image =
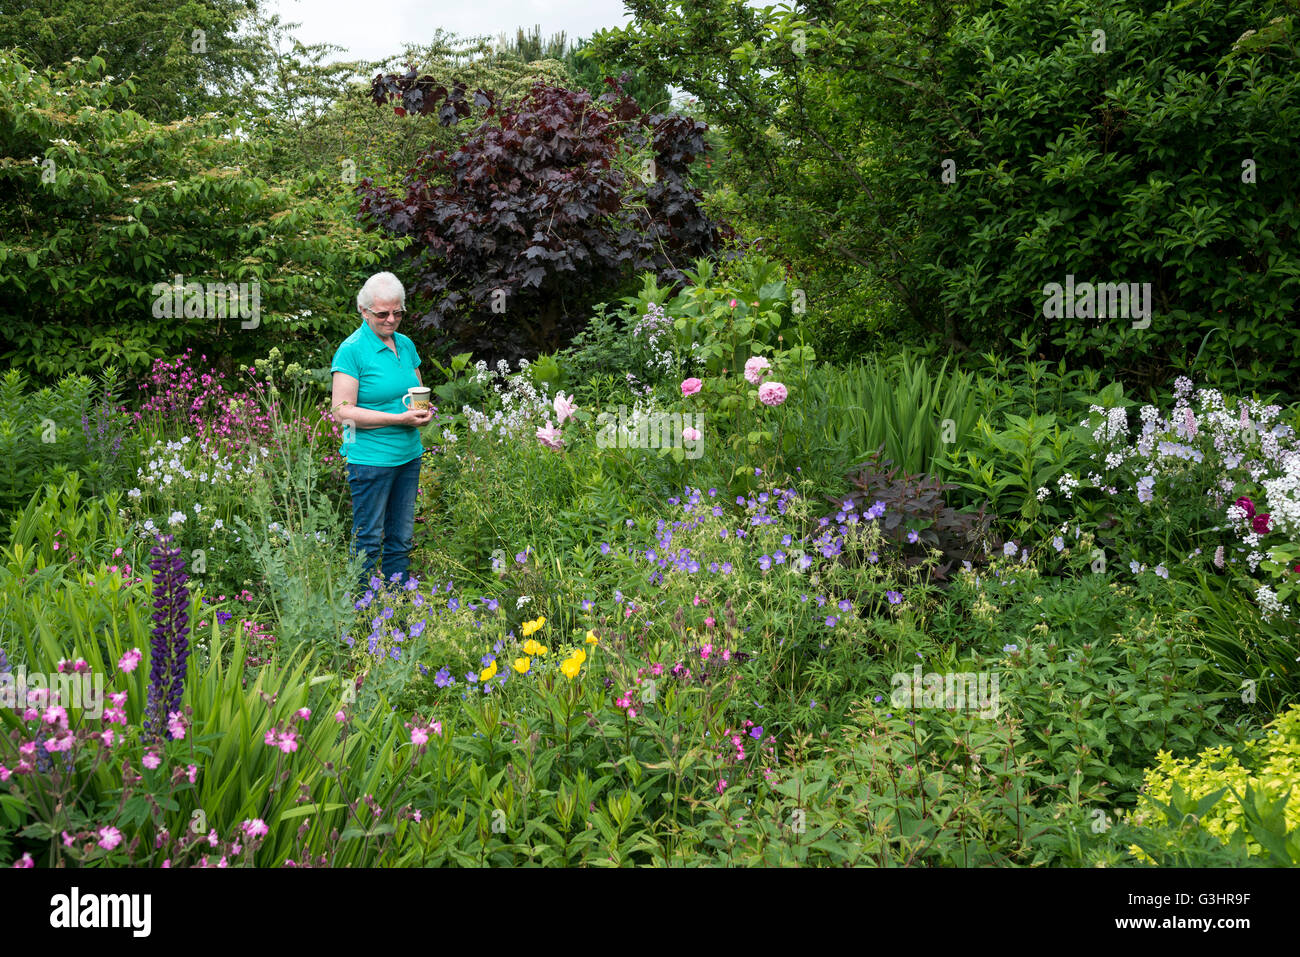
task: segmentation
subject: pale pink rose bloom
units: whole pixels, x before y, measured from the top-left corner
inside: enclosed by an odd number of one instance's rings
[[[553,402],[553,407],[557,417],[557,425],[562,426],[567,419],[573,416],[577,409],[576,405],[572,400],[572,396],[566,396],[562,392],[557,394]]]
[[[753,385],[757,385],[761,383],[766,370],[770,369],[770,362],[765,357],[759,356],[755,356],[746,361],[744,368],[744,378]]]
[[[692,441],[698,441],[701,437],[699,430],[692,428],[687,428],[682,431],[683,440]]]
[[[758,398],[764,405],[775,406],[782,404],[787,398],[787,388],[780,382],[765,382],[758,388]]]
[[[550,420],[548,419],[544,428],[537,428],[536,435],[540,443],[553,450],[559,451],[563,450],[562,436],[559,429],[552,427]]]
[[[702,381],[698,378],[693,377],[685,380],[681,383],[681,390],[684,398],[699,393],[702,387]]]

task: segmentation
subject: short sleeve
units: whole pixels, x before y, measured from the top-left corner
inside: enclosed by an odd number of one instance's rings
[[[331,372],[342,372],[360,381],[361,377],[360,365],[355,352],[346,341],[337,350],[332,360],[331,367]]]

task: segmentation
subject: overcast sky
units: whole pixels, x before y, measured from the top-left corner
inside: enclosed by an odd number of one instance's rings
[[[570,41],[588,36],[597,29],[626,25],[631,19],[618,0],[403,0],[268,0],[265,10],[278,13],[283,21],[302,24],[293,34],[304,43],[330,42],[346,49],[337,59],[375,59],[399,53],[404,42],[423,42],[432,37],[437,28],[466,37],[477,35],[513,34],[518,26],[530,30],[539,23],[545,39],[563,29]]]

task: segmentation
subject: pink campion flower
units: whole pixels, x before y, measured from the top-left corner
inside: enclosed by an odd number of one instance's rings
[[[128,698],[128,694],[125,690],[120,692],[110,693],[107,696],[113,705],[120,708],[124,706]]]
[[[20,760],[17,766],[13,769],[13,773],[23,775],[32,774],[35,769],[33,764],[26,760]]]
[[[103,744],[111,747],[114,741],[115,733],[111,728],[102,731],[99,736]]]
[[[716,623],[715,619],[711,615],[705,618],[704,622],[707,628],[713,628]]]
[[[47,739],[44,744],[45,750],[50,753],[63,752],[70,750],[75,739],[71,732],[65,731],[58,735]]]
[[[268,746],[275,747],[277,744],[277,730],[273,728],[266,732],[264,739],[264,743]]]
[[[105,850],[111,851],[117,847],[122,841],[122,836],[119,830],[112,826],[107,826],[102,828],[98,832],[100,837],[96,844]]]
[[[42,720],[45,724],[56,725],[64,729],[68,728],[68,722],[66,709],[61,706],[55,705],[46,709],[42,716]]]
[[[12,866],[15,869],[27,869],[35,867],[34,861],[29,852],[25,852],[19,860],[15,862]]]
[[[542,445],[553,450],[559,451],[563,450],[562,436],[559,429],[552,427],[550,420],[548,418],[544,428],[538,428],[536,431],[536,437]]]
[[[432,732],[437,735],[441,736],[442,732],[442,726],[440,722],[435,721],[431,723],[429,727]]]
[[[682,430],[682,436],[685,441],[698,441],[701,437],[700,431],[694,428],[686,428]]]
[[[142,757],[142,764],[149,769],[156,769],[161,763],[161,757],[156,751],[150,750]]]
[[[334,718],[337,723],[342,723],[346,721],[346,713],[342,710],[340,710],[335,713]]]
[[[127,724],[127,718],[123,709],[117,708],[110,708],[104,710],[103,719],[110,723]]]
[[[173,740],[179,740],[185,737],[187,727],[182,716],[179,712],[172,712],[169,714],[168,725],[169,732]]]
[[[766,372],[770,368],[770,364],[769,360],[761,356],[754,356],[745,362],[744,371],[744,378],[753,385],[760,385]]]
[[[296,732],[289,730],[280,735],[278,744],[282,752],[289,753],[296,751],[298,748],[298,743],[296,737]]]
[[[18,750],[22,758],[30,759],[35,757],[36,745],[35,741],[27,741],[20,745]]]
[[[4,765],[0,763],[0,783],[8,781],[12,775],[12,771]]]
[[[257,819],[247,820],[240,825],[241,829],[246,836],[251,839],[265,836],[270,831],[267,825],[262,819],[258,818]]]
[[[411,729],[410,736],[411,743],[417,747],[421,747],[427,744],[429,738],[428,729],[417,726]]]
[[[39,712],[34,708],[29,707],[23,710],[23,720],[28,722],[39,719]]]
[[[208,842],[211,847],[216,847],[219,843],[219,838],[216,830],[213,829],[208,831]]]
[[[64,830],[61,835],[64,846],[73,846],[76,840],[76,835],[69,834],[68,831]]]
[[[681,389],[683,397],[687,397],[699,393],[702,387],[702,380],[695,377],[691,377],[682,381],[681,385]]]
[[[118,668],[125,673],[133,672],[139,664],[142,659],[142,653],[138,648],[134,648],[126,653],[119,659]]]
[[[782,404],[786,399],[788,394],[785,386],[780,382],[768,381],[759,386],[758,397],[763,404],[770,406],[776,406]]]
[[[311,715],[311,710],[305,707],[299,709],[296,713],[297,717],[303,720],[309,720]]]
[[[192,784],[196,783],[198,769],[196,765],[190,764],[187,768],[186,774],[188,781]]]
[[[562,391],[556,395],[553,401],[553,407],[557,417],[557,425],[562,426],[567,419],[573,416],[577,409],[576,405],[572,400],[572,396],[566,396]]]

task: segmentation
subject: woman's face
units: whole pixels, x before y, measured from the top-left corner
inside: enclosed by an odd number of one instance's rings
[[[369,309],[363,309],[362,314],[372,330],[382,339],[387,340],[391,338],[401,322],[401,316],[398,312],[401,308],[401,303],[398,298],[388,299],[376,297]],[[378,317],[385,314],[385,318]]]

